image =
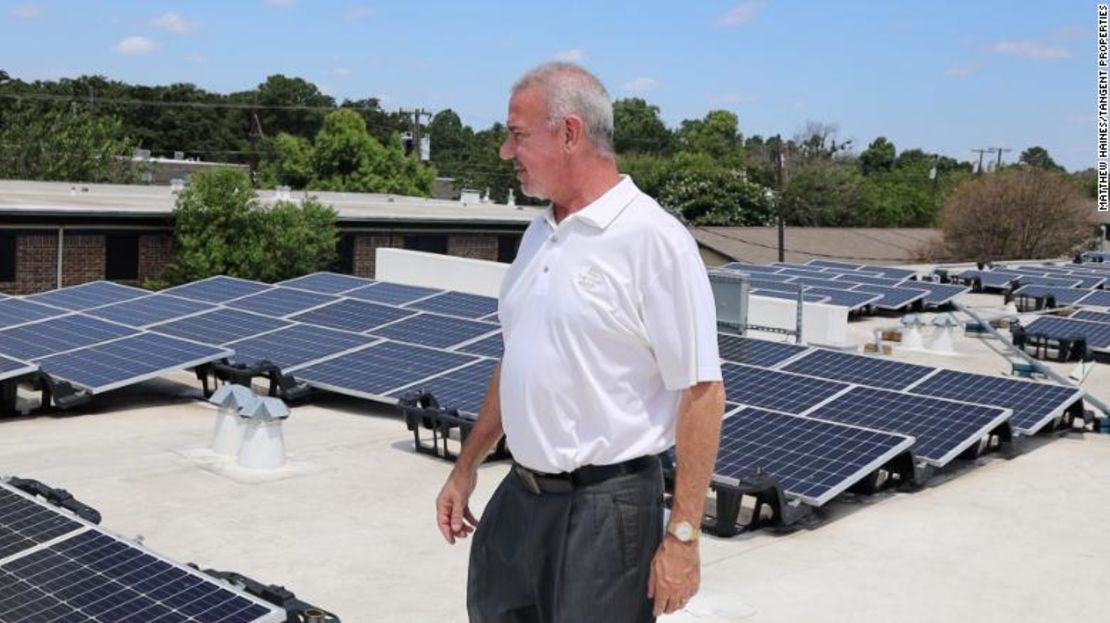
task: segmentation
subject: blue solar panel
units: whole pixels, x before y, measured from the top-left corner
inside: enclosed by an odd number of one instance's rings
[[[458,347],[455,350],[472,354],[480,355],[496,359],[502,358],[504,348],[502,334],[498,332],[492,335]]]
[[[220,308],[194,316],[152,326],[149,330],[208,344],[221,345],[292,325],[287,321],[236,310]]]
[[[364,332],[412,315],[419,312],[407,310],[392,306],[351,299],[345,299],[290,317],[290,320],[354,332]]]
[[[835,281],[853,284],[861,284],[885,286],[891,287],[902,284],[902,280],[898,279],[865,275],[858,275],[843,273],[833,277]]]
[[[87,346],[137,333],[135,329],[77,314],[73,314],[6,329],[0,332],[0,354],[5,354],[17,359],[32,360],[48,355]]]
[[[777,479],[788,496],[799,498],[807,504],[821,506],[910,448],[914,440],[906,436],[752,408],[744,408],[727,417],[722,426],[719,449],[714,469],[714,480],[720,482],[741,481],[759,473],[770,475]]]
[[[992,271],[967,270],[956,275],[956,278],[968,283],[978,280],[982,287],[988,288],[1001,289],[1009,288],[1017,278],[1015,275]]]
[[[442,409],[455,409],[462,416],[476,417],[484,401],[492,374],[497,366],[497,362],[490,359],[482,359],[471,364],[425,379],[401,389],[390,392],[389,397],[400,398],[414,391],[423,391],[431,394]]]
[[[1007,408],[1013,411],[1012,426],[1019,432],[1030,435],[1035,433],[1064,412],[1066,408],[1081,399],[1082,389],[1002,377],[998,377],[948,370],[941,370],[908,390],[912,393],[946,398]]]
[[[496,312],[498,308],[498,302],[496,298],[476,295],[460,292],[450,291],[406,305],[409,308],[469,318],[479,318]]]
[[[425,313],[417,315],[377,329],[370,333],[393,340],[440,348],[449,348],[453,346],[499,329],[497,325],[461,318]]]
[[[865,265],[859,271],[877,272],[887,278],[891,278],[901,280],[909,279],[915,276],[917,272],[913,270],[884,266],[879,266]]]
[[[0,356],[0,380],[8,379],[24,375],[35,371],[37,367],[33,364],[26,362],[2,356]]]
[[[231,356],[229,350],[153,333],[141,334],[48,357],[39,361],[41,370],[55,378],[60,378],[98,393],[163,375],[172,371],[194,367],[204,363]]]
[[[68,310],[53,307],[21,299],[11,298],[0,300],[0,328],[2,328],[62,315],[69,313]]]
[[[1081,338],[1085,340],[1088,348],[1092,350],[1106,351],[1110,349],[1110,325],[1103,323],[1051,316],[1044,316],[1038,318],[1025,327],[1026,332],[1031,335],[1041,335],[1056,340],[1075,340]]]
[[[1070,318],[1078,320],[1106,323],[1110,323],[1110,313],[1087,310],[1079,310],[1071,315]]]
[[[0,488],[0,559],[19,553],[81,528],[82,525],[37,502],[31,500],[6,488]],[[0,601],[4,600],[0,594]]]
[[[762,367],[772,367],[805,351],[809,348],[801,345],[762,340],[722,333],[718,333],[718,345],[720,358],[726,361],[741,363]]]
[[[277,285],[330,294],[335,294],[375,283],[374,280],[344,274],[327,272],[318,272],[280,282]]]
[[[907,281],[898,286],[907,289],[914,289],[928,292],[923,301],[926,305],[939,306],[947,303],[957,296],[970,291],[970,287],[930,282],[916,281]]]
[[[815,349],[782,367],[784,371],[881,388],[897,390],[905,387],[933,372],[935,368],[884,359],[872,356],[845,353],[824,349]]]
[[[806,265],[809,266],[824,268],[831,268],[842,269],[848,271],[853,271],[864,267],[862,266],[864,265],[826,260],[815,259],[807,262]]]
[[[790,413],[802,413],[821,401],[826,400],[848,388],[847,384],[728,362],[721,364],[727,400],[749,406],[755,406]]]
[[[29,296],[25,299],[31,301],[76,311],[131,299],[150,294],[150,291],[105,281],[96,281],[74,286],[67,287]]]
[[[298,370],[295,376],[313,386],[350,395],[374,399],[385,396],[390,392],[454,368],[476,361],[477,357],[460,353],[454,353],[418,346],[386,341],[375,345],[321,361]]]
[[[1071,305],[1090,293],[1089,291],[1067,287],[1058,287],[1035,284],[1030,285],[1026,285],[1014,291],[1014,296],[1022,296],[1034,298],[1046,298],[1050,296],[1055,300],[1057,306]]]
[[[335,296],[291,288],[276,287],[266,291],[240,298],[226,303],[227,307],[249,311],[273,317],[281,318],[335,301],[340,299]]]
[[[915,440],[913,450],[916,457],[936,466],[944,466],[965,450],[978,442],[1010,417],[1010,411],[997,407],[978,405],[867,387],[854,387],[846,393],[806,413],[807,417],[834,421],[912,436]]]
[[[757,278],[751,278],[749,281],[750,288],[786,292],[797,292],[801,284],[792,284],[785,280],[765,279],[761,277]]]
[[[888,310],[898,310],[926,297],[927,292],[920,290],[916,290],[899,287],[892,287],[863,284],[857,284],[851,287],[851,290],[882,295],[880,299],[872,303],[875,307]]]
[[[1110,308],[1110,290],[1101,290],[1099,291],[1094,291],[1078,301],[1078,305],[1102,307]]]
[[[1079,288],[1082,284],[1082,280],[1078,278],[1037,276],[1023,275],[1018,276],[1018,284],[1023,285],[1041,285],[1074,288]]]
[[[0,565],[0,622],[55,621],[133,623],[182,622],[241,623],[285,621],[284,612],[185,568],[154,556],[136,546],[95,530],[89,530],[40,550],[29,553]]]
[[[212,308],[211,304],[176,297],[164,294],[156,294],[88,310],[85,314],[139,328],[200,312]]]
[[[164,293],[205,302],[220,303],[257,293],[273,287],[260,282],[220,275],[213,277],[168,289]]]
[[[861,308],[871,303],[880,299],[881,295],[872,293],[830,288],[820,288],[808,287],[805,292],[813,294],[830,297],[826,304],[842,306],[853,310]]]
[[[815,270],[804,270],[789,268],[783,268],[778,274],[786,275],[797,278],[798,281],[805,282],[805,280],[815,280],[815,285],[828,285],[824,282],[830,282],[835,275]]]
[[[401,305],[442,292],[442,290],[385,282],[379,282],[371,285],[344,292],[343,295],[349,297],[367,301],[396,305]]]
[[[228,347],[234,349],[233,362],[252,364],[264,360],[268,361],[287,371],[315,360],[375,342],[374,338],[356,334],[308,325],[297,324],[283,329],[255,337],[230,343]]]

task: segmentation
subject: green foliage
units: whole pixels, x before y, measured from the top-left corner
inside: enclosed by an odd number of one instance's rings
[[[865,176],[883,172],[888,172],[892,170],[895,162],[895,146],[884,137],[877,137],[859,157],[860,170]]]
[[[668,154],[672,151],[674,139],[673,135],[660,118],[660,109],[656,106],[650,105],[642,98],[617,99],[613,104],[614,130],[614,149],[619,154],[641,153],[654,154]]]
[[[794,173],[780,198],[784,214],[788,224],[806,226],[845,227],[858,226],[866,212],[863,188],[863,177],[854,165],[830,161],[812,163]]]
[[[215,169],[193,174],[188,186],[179,194],[174,212],[177,253],[175,261],[167,270],[166,279],[172,283],[181,283],[221,274],[268,281],[281,280],[323,268],[334,259],[337,236],[335,210],[313,201],[306,201],[299,205],[286,202],[264,207],[259,204],[246,174],[234,169]]]
[[[259,182],[262,187],[272,187],[280,185],[286,185],[296,189],[302,189],[310,184],[314,176],[314,147],[307,139],[282,132],[275,137],[271,144],[272,155],[261,163],[259,169]]]
[[[736,114],[725,110],[711,110],[702,120],[683,120],[677,133],[678,143],[684,151],[704,153],[717,158],[733,155],[742,143],[739,131],[739,122]]]
[[[1059,166],[1051,157],[1045,148],[1038,146],[1033,146],[1023,151],[1020,156],[1019,162],[1028,166],[1041,169],[1063,172],[1063,167]]]
[[[707,154],[680,153],[672,161],[657,196],[661,205],[691,225],[747,226],[770,224],[775,217],[769,189],[751,181],[743,170],[724,166]]]
[[[124,136],[123,124],[118,119],[95,115],[75,105],[70,109],[49,109],[44,111],[30,104],[7,109],[0,119],[0,178],[57,181],[122,183],[132,181],[133,177],[130,164],[132,142]]]

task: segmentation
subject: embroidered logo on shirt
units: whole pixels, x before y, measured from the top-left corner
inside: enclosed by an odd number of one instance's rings
[[[585,290],[593,292],[598,292],[604,289],[604,279],[600,271],[595,267],[590,267],[588,270],[578,273],[577,278],[578,285]]]

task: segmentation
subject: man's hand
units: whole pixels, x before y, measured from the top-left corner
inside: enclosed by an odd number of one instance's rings
[[[652,560],[648,588],[648,598],[654,600],[654,616],[672,613],[684,607],[689,599],[697,592],[700,584],[700,557],[698,542],[682,543],[669,534],[664,537]]]
[[[478,522],[473,515],[469,507],[468,502],[477,482],[477,473],[475,469],[460,468],[457,463],[436,499],[437,519],[438,526],[446,541],[450,544],[454,544],[456,538],[465,538],[476,529]]]

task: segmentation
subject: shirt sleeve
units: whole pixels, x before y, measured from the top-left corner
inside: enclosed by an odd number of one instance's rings
[[[643,295],[643,316],[645,326],[665,388],[672,391],[682,390],[704,381],[720,381],[722,377],[718,352],[716,309],[706,269],[702,262],[692,238],[673,245],[674,252],[669,263],[664,259],[654,279],[650,280]]]

